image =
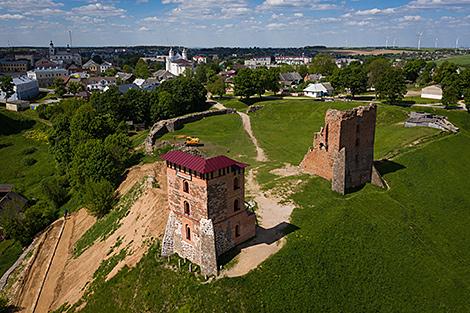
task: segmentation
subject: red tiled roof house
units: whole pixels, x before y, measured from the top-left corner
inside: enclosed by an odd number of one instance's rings
[[[224,156],[219,156],[207,159],[180,151],[171,151],[161,156],[167,163],[168,201],[170,210],[162,245],[162,256],[166,256],[176,253],[181,256],[200,266],[202,275],[217,275],[217,257],[239,244],[255,236],[256,220],[255,214],[246,210],[244,199],[244,169],[248,166]]]

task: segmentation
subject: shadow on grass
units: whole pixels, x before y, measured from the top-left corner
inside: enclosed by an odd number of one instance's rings
[[[270,245],[281,239],[287,235],[300,229],[299,227],[287,222],[283,222],[273,227],[268,229],[260,226],[256,226],[256,236],[253,238],[237,246],[225,253],[221,255],[218,259],[218,265],[222,267],[226,265],[231,261],[240,253],[242,249],[261,244],[266,244]]]
[[[381,159],[383,160],[374,161],[374,165],[380,174],[383,176],[389,173],[392,173],[406,168],[405,166],[390,160],[386,159]]]
[[[34,126],[35,122],[34,120],[26,119],[22,118],[14,119],[10,117],[5,114],[0,112],[0,135],[10,135],[19,133],[24,130],[32,128]]]

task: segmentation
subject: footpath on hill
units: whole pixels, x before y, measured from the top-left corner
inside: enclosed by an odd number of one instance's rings
[[[221,273],[221,276],[232,277],[242,276],[258,266],[269,257],[279,251],[285,243],[284,233],[289,224],[290,215],[295,207],[293,203],[281,203],[282,199],[278,198],[269,192],[263,192],[259,184],[256,179],[256,169],[251,169],[248,173],[246,180],[246,190],[249,196],[253,198],[257,205],[256,213],[258,220],[258,226],[256,232],[256,237],[240,246],[240,252],[234,265]],[[257,153],[256,160],[260,162],[266,162],[268,159],[264,151],[259,145],[257,140],[252,131],[250,118],[248,114],[240,112],[236,112],[240,115],[244,128],[256,148]]]

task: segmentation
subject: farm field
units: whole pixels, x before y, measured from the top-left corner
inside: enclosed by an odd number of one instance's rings
[[[353,107],[359,103],[322,103],[305,100],[264,101],[264,109],[250,115],[254,133],[271,162],[264,164],[254,162],[255,150],[244,132],[238,115],[215,116],[187,125],[176,133],[165,135],[163,139],[170,140],[177,134],[199,136],[204,143],[203,149],[209,153],[224,153],[248,162],[259,170],[258,179],[265,187],[289,189],[283,196],[297,203],[290,222],[298,228],[287,236],[287,244],[276,254],[245,276],[237,278],[224,278],[204,284],[184,267],[179,271],[168,269],[166,259],[158,258],[159,248],[156,244],[135,268],[123,270],[110,280],[96,283],[82,312],[384,312],[470,312],[470,274],[468,267],[470,256],[467,239],[470,235],[470,196],[468,179],[470,171],[463,156],[470,155],[470,114],[429,109],[425,110],[445,115],[462,130],[459,134],[443,135],[436,130],[425,128],[403,128],[403,122],[411,109],[384,105],[379,105],[375,148],[376,160],[392,155],[394,159],[382,163],[380,168],[390,187],[388,191],[369,185],[354,193],[342,196],[332,192],[328,181],[307,175],[281,178],[269,173],[272,168],[281,167],[285,163],[297,165],[311,144],[313,135],[323,124],[325,111],[330,107],[345,109]],[[294,187],[290,182],[301,178],[303,183]],[[106,276],[106,264],[103,264],[99,277]]]
[[[436,63],[439,64],[443,63],[444,61],[448,61],[455,64],[463,66],[470,66],[470,55],[459,55],[461,56],[456,56],[438,60]]]

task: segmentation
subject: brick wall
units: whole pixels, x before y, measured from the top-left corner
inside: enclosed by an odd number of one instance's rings
[[[371,181],[375,132],[376,116],[376,106],[372,104],[371,105],[358,107],[351,110],[344,111],[334,110],[328,110],[325,116],[325,125],[319,132],[314,135],[314,140],[313,147],[308,151],[300,165],[301,168],[304,172],[320,176],[324,178],[332,181],[332,189],[338,192],[343,193],[350,189],[358,187],[366,183]]]

